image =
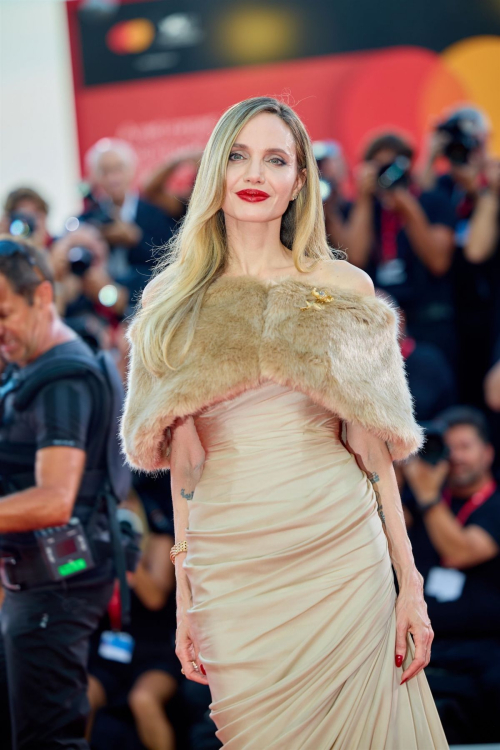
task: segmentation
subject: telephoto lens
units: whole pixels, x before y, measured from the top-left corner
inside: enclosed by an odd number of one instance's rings
[[[437,131],[444,135],[446,143],[443,149],[443,154],[449,159],[452,164],[459,165],[464,165],[468,162],[470,154],[480,146],[481,142],[475,133],[475,125],[471,120],[465,119],[455,116],[437,126]]]
[[[68,257],[70,265],[71,273],[77,276],[83,276],[88,271],[92,264],[93,260],[93,253],[86,247],[75,246],[70,249],[68,253]]]
[[[12,236],[17,237],[29,238],[34,232],[36,228],[36,221],[32,215],[21,212],[15,212],[10,215],[9,232]]]
[[[407,156],[400,155],[391,163],[383,165],[379,171],[377,183],[379,187],[384,190],[388,190],[400,187],[408,187],[409,183],[410,160]]]

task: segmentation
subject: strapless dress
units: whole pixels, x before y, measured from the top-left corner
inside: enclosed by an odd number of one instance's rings
[[[206,670],[212,698],[210,709],[220,741],[229,750],[449,750],[424,671],[400,687],[401,673],[413,659],[414,643],[408,634],[406,659],[401,669],[395,667],[396,593],[388,547],[371,482],[342,442],[340,419],[303,393],[266,380],[257,387],[192,415],[207,456],[202,476],[189,503],[188,551],[184,563],[194,598],[187,615],[199,647],[199,658]]]

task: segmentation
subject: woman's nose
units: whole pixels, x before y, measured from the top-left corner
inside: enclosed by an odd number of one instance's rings
[[[257,160],[250,160],[247,173],[245,177],[245,180],[251,183],[260,183],[264,180],[261,163]]]

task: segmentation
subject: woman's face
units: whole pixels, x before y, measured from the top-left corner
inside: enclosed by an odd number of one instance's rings
[[[231,150],[226,175],[226,190],[222,209],[226,218],[230,217],[236,221],[267,222],[280,218],[285,212],[293,196],[297,195],[305,180],[305,172],[298,173],[296,150],[294,138],[289,128],[278,116],[271,113],[261,113],[253,118],[242,128]]]

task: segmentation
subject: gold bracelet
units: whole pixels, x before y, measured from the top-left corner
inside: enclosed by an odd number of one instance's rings
[[[175,563],[175,558],[179,553],[183,552],[187,552],[187,541],[184,540],[173,545],[170,551],[170,559],[173,565]]]

